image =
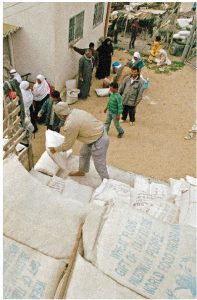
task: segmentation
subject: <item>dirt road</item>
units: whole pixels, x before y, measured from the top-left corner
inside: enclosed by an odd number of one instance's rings
[[[157,179],[166,180],[171,177],[176,178],[180,178],[186,175],[196,176],[196,142],[195,138],[185,141],[184,137],[195,122],[196,114],[196,105],[195,101],[196,97],[195,74],[195,70],[190,66],[186,65],[183,69],[169,74],[157,74],[145,67],[142,72],[143,75],[150,78],[150,88],[144,92],[144,99],[139,105],[137,109],[135,126],[130,126],[128,122],[122,125],[126,133],[122,139],[119,139],[112,123],[109,134],[110,138],[110,144],[107,159],[107,163],[122,169],[147,176],[152,176]],[[109,98],[105,97],[100,98],[96,96],[95,89],[102,86],[102,80],[98,80],[94,78],[91,90],[90,97],[86,101],[81,100],[70,107],[83,109],[91,113],[96,117],[104,122],[106,117],[103,111]],[[34,161],[36,162],[44,151],[45,143],[45,127],[41,126],[33,141]],[[123,63],[131,56],[129,54],[116,50],[112,61],[119,60]],[[76,142],[73,148],[74,153],[78,154],[80,147],[80,143]]]

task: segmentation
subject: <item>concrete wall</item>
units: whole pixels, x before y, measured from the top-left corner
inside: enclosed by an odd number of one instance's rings
[[[29,3],[13,3],[4,3],[4,22],[7,23],[23,27],[22,29],[13,35],[15,66],[19,73],[32,72],[32,79],[34,80],[37,74],[44,74],[50,82],[58,89],[62,89],[65,85],[65,81],[74,77],[78,71],[78,62],[80,58],[80,55],[74,52],[68,45],[69,30],[69,18],[85,10],[84,21],[84,25],[83,38],[76,43],[76,46],[84,48],[88,46],[89,42],[93,42],[96,44],[99,38],[103,36],[107,4],[105,2],[105,8],[103,22],[93,29],[94,2],[82,3],[68,3],[70,2],[63,3],[59,2],[59,3],[52,2],[48,3]]]

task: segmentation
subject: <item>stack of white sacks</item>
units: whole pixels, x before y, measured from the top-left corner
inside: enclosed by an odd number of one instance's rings
[[[4,271],[4,298],[50,298],[62,296],[66,299],[95,299],[112,298],[133,299],[148,298],[152,299],[165,298],[187,299],[196,298],[195,264],[196,260],[196,220],[197,180],[189,175],[184,179],[177,180],[170,178],[168,183],[159,182],[111,167],[109,169],[111,179],[101,182],[92,164],[89,174],[82,178],[63,178],[53,175],[45,175],[34,170],[28,173],[14,157],[5,161],[4,168],[5,177],[4,188],[4,258],[5,262]],[[67,160],[67,171],[78,165],[78,158],[72,155]],[[85,221],[81,241],[82,247],[77,249],[82,225]],[[11,176],[13,168],[18,171]]]

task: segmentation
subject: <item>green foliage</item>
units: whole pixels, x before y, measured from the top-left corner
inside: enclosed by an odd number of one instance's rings
[[[143,61],[148,69],[156,71],[154,72],[160,74],[164,73],[168,73],[176,71],[182,69],[185,64],[183,63],[185,62],[176,61],[172,61],[171,65],[157,66],[157,64],[148,62],[148,60],[146,57]]]

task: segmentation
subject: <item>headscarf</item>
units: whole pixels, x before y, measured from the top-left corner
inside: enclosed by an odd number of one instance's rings
[[[106,38],[102,43],[100,47],[97,50],[99,54],[99,56],[109,56],[113,55],[113,48],[112,43],[110,38]],[[110,40],[111,43],[109,45],[107,44]]]
[[[41,82],[40,84],[37,82],[34,84],[33,89],[34,100],[36,101],[40,101],[45,98],[49,93],[50,95],[50,89],[48,84],[47,81],[46,81],[44,76],[39,74],[36,78],[40,80]]]
[[[54,107],[54,112],[58,115],[62,115],[66,116],[66,115],[70,114],[71,111],[67,103],[65,102],[61,102],[57,103]]]
[[[23,81],[20,83],[20,87],[23,99],[25,111],[26,114],[29,113],[29,109],[33,102],[33,96],[32,92],[29,88],[29,82],[25,81]]]
[[[134,53],[133,57],[131,61],[132,61],[132,63],[136,62],[137,61],[133,58],[135,57],[138,59],[136,60],[141,60],[141,57],[139,52],[134,52]]]
[[[20,83],[22,82],[22,79],[20,75],[18,74],[20,73],[16,73],[18,72],[14,69],[12,69],[12,71],[11,69],[9,73],[11,73],[9,74],[14,76],[12,77],[18,81],[18,83]]]

